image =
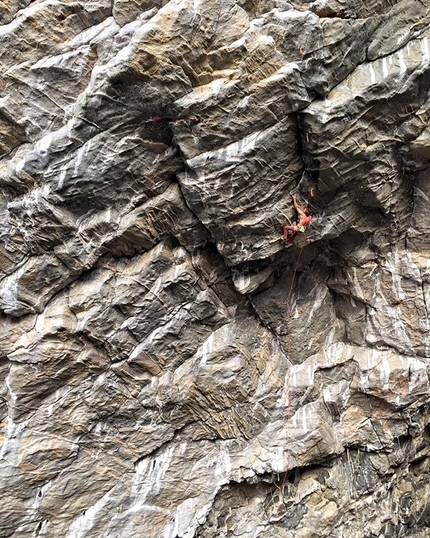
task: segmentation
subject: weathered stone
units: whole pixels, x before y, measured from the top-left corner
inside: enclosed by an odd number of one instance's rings
[[[0,222],[0,496],[0,534],[5,537],[136,538],[244,537],[249,538],[367,537],[427,538],[430,525],[429,467],[430,247],[430,98],[429,5],[417,0],[355,2],[335,0],[84,0],[0,1]],[[308,204],[314,212],[310,227],[287,244],[282,240],[284,226],[296,222],[291,194],[302,208]]]

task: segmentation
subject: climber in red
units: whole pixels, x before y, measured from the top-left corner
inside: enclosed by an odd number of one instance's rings
[[[295,194],[292,196],[293,200],[294,206],[298,214],[299,219],[296,225],[284,227],[283,239],[288,243],[286,244],[291,244],[298,233],[304,233],[312,220],[312,216],[309,208],[301,209],[297,203]]]

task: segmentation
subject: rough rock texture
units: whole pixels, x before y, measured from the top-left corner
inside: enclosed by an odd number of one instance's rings
[[[430,428],[429,424],[430,292],[430,3],[426,0],[316,0],[97,0],[0,0],[0,321],[1,440],[0,465],[0,536],[18,538],[205,538],[428,537],[430,532]],[[289,247],[281,239],[283,226],[296,218],[290,196],[311,204],[315,215],[310,229]]]

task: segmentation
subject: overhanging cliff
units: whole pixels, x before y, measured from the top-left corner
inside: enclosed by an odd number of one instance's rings
[[[0,536],[18,538],[205,538],[428,537],[430,530],[429,366],[430,350],[430,2],[420,0],[318,1],[250,0],[124,0],[108,1],[13,0],[0,2],[0,217],[0,406],[3,438],[0,453]],[[313,209],[312,225],[289,246],[282,239],[283,227],[296,221],[291,195]]]

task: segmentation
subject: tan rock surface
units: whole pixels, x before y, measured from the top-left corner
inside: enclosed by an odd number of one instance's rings
[[[429,377],[430,340],[430,136],[429,131],[430,43],[428,2],[411,0],[362,2],[329,0],[141,0],[125,1],[0,0],[0,489],[0,536],[15,538],[314,538],[428,538],[430,530]],[[296,219],[290,195],[313,208],[313,224],[288,247],[282,240],[283,227]]]

